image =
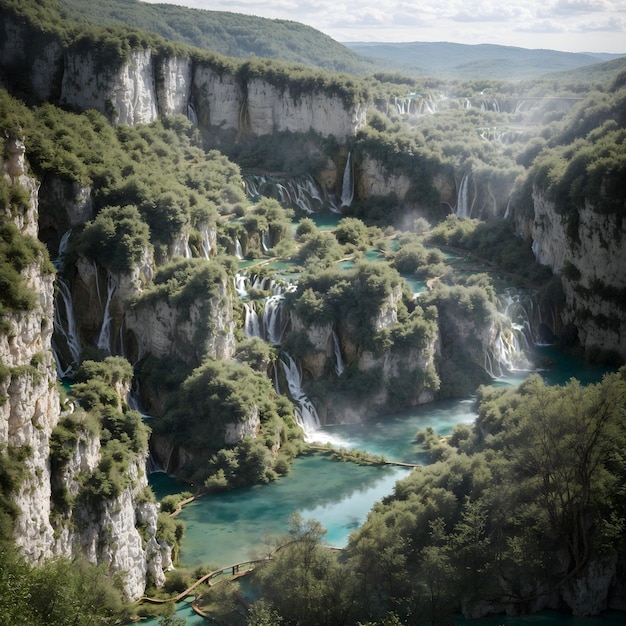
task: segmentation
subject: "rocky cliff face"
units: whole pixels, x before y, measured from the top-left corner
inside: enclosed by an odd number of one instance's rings
[[[13,498],[19,512],[15,522],[15,538],[29,558],[36,562],[52,555],[53,529],[50,523],[50,496],[49,437],[59,418],[59,398],[56,386],[56,372],[50,347],[53,313],[53,274],[43,272],[44,262],[43,256],[29,265],[22,273],[28,289],[38,295],[35,307],[30,310],[8,313],[2,318],[9,330],[0,334],[0,362],[8,370],[0,383],[0,396],[6,400],[0,403],[0,443],[13,450],[21,450],[26,478]],[[37,236],[38,183],[26,173],[23,143],[13,140],[8,146],[8,160],[1,163],[3,175],[14,184],[18,184],[29,192],[30,203],[17,213],[14,220],[22,236]]]
[[[550,266],[553,272],[560,274],[565,292],[566,302],[562,315],[564,324],[570,324],[577,329],[579,342],[586,351],[597,350],[616,353],[626,359],[626,323],[624,313],[624,295],[626,288],[626,246],[624,240],[626,221],[622,216],[613,214],[607,215],[597,213],[589,203],[577,213],[574,225],[568,224],[568,217],[558,214],[553,203],[547,199],[540,189],[535,189],[533,194],[534,218],[530,229],[535,257],[540,263]]]
[[[366,107],[359,103],[347,106],[336,96],[322,90],[293,96],[288,87],[280,88],[263,78],[242,79],[228,72],[214,69],[208,63],[194,62],[190,58],[160,55],[149,49],[133,48],[121,62],[92,47],[88,51],[78,45],[64,49],[59,42],[52,39],[40,48],[31,46],[34,36],[39,42],[44,36],[7,14],[2,27],[4,36],[0,38],[0,67],[9,73],[19,72],[33,96],[45,101],[58,101],[61,105],[81,111],[93,108],[106,115],[113,123],[126,124],[150,123],[161,116],[178,114],[189,115],[205,132],[234,131],[238,134],[266,135],[278,131],[305,132],[313,131],[325,137],[332,135],[342,142],[365,123]]]
[[[85,555],[94,563],[107,563],[113,572],[125,573],[125,589],[129,598],[136,598],[144,592],[148,573],[157,584],[163,584],[163,568],[170,566],[168,546],[158,544],[156,537],[156,504],[140,501],[139,495],[147,484],[144,455],[137,456],[129,469],[130,486],[115,499],[103,501],[97,510],[79,509],[67,512],[67,517],[82,520],[81,524],[66,524],[54,503],[53,486],[64,484],[72,496],[78,494],[78,474],[92,471],[99,461],[99,441],[96,435],[86,432],[78,438],[69,463],[64,467],[62,475],[56,475],[51,465],[51,436],[61,417],[55,362],[51,348],[54,313],[54,276],[42,255],[21,272],[29,291],[37,294],[35,306],[29,310],[5,313],[2,320],[7,331],[0,333],[0,361],[3,371],[0,383],[0,395],[5,401],[0,403],[0,443],[19,457],[25,477],[12,497],[17,513],[14,523],[15,541],[31,561],[36,563],[51,557]],[[36,237],[38,229],[38,184],[26,171],[23,144],[13,141],[8,147],[9,160],[0,163],[3,175],[13,184],[18,184],[29,192],[30,202],[13,217],[22,235]],[[142,538],[139,527],[144,529]]]
[[[138,346],[138,358],[149,353],[156,357],[173,356],[193,366],[198,366],[204,357],[228,360],[232,358],[235,352],[233,305],[232,297],[229,293],[226,284],[219,284],[220,295],[213,297],[208,302],[202,297],[184,309],[171,305],[165,298],[153,303],[140,304],[124,314],[125,336],[131,338],[133,343]]]
[[[423,180],[416,186],[424,190],[430,186],[438,196],[442,214],[454,213],[460,217],[468,217],[485,220],[496,217],[501,217],[505,214],[514,181],[513,176],[508,180],[475,176],[471,171],[455,173],[445,167],[431,178],[433,179]],[[419,209],[425,204],[420,195],[415,193],[416,183],[423,175],[416,166],[411,173],[390,170],[383,162],[365,153],[355,165],[356,197],[363,201],[373,197],[386,197],[395,196],[400,204],[407,209]]]
[[[324,388],[324,394],[312,397],[321,422],[325,424],[354,423],[389,411],[390,407],[397,406],[397,388],[402,385],[405,396],[400,405],[405,406],[427,403],[434,400],[436,392],[425,372],[434,371],[434,361],[438,346],[438,339],[434,336],[425,348],[392,346],[378,351],[362,350],[354,340],[354,330],[347,324],[340,324],[336,330],[332,324],[315,324],[305,325],[292,310],[291,315],[291,329],[296,332],[305,331],[312,348],[300,360],[305,381],[332,380],[340,387],[342,373],[337,369],[339,351],[342,363],[364,374],[375,372],[376,384],[360,390],[336,390],[332,383]],[[398,321],[397,307],[402,297],[402,287],[396,286],[381,307],[371,325],[376,332],[393,327]]]

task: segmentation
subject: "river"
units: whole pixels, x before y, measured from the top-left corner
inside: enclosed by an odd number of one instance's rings
[[[392,492],[395,482],[412,470],[398,467],[364,467],[332,460],[320,453],[297,458],[289,475],[269,484],[235,490],[202,498],[185,507],[180,517],[186,523],[186,532],[181,551],[180,565],[190,568],[209,564],[218,567],[265,555],[271,542],[287,531],[289,516],[297,510],[304,518],[316,518],[327,529],[326,542],[338,548],[346,544],[350,532],[362,524],[374,503]],[[449,434],[457,423],[472,423],[475,418],[473,397],[442,401],[379,417],[362,423],[322,428],[320,434],[335,441],[338,446],[362,449],[375,454],[383,454],[390,460],[420,464],[425,462],[425,456],[413,440],[416,432],[430,425],[438,434]],[[598,382],[607,369],[586,364],[560,355],[551,347],[537,348],[539,360],[551,366],[539,372],[549,384],[562,384],[574,376],[584,383]],[[533,626],[540,624],[579,624],[562,615],[552,613],[523,619],[498,619],[477,622],[484,625]],[[177,489],[174,480],[162,474],[153,474],[150,479],[158,498]],[[180,603],[177,615],[187,618],[187,625],[207,623],[194,615],[188,603]],[[626,619],[620,614],[612,614],[601,619],[585,621],[585,626],[604,624],[626,624]],[[495,385],[517,385],[529,372],[518,372],[515,376],[494,380]],[[146,624],[153,626],[158,622],[150,620]]]

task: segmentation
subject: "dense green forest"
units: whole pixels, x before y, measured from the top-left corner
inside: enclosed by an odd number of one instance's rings
[[[430,450],[433,462],[397,484],[393,494],[374,507],[363,527],[353,533],[344,552],[331,551],[323,545],[324,530],[316,521],[294,518],[286,546],[269,563],[253,573],[264,594],[262,602],[253,612],[265,615],[268,623],[315,624],[372,623],[381,624],[453,624],[453,614],[461,610],[469,614],[482,605],[513,606],[520,612],[569,585],[580,572],[622,550],[624,517],[623,482],[625,468],[621,452],[625,435],[626,371],[607,376],[601,384],[583,387],[575,380],[562,387],[549,387],[535,374],[516,389],[481,388],[478,395],[478,417],[474,426],[459,426],[445,441],[429,431],[416,435]]]
[[[449,623],[454,612],[478,613],[484,605],[533,611],[538,597],[566,590],[596,565],[622,557],[625,517],[624,486],[626,371],[608,375],[600,385],[549,387],[535,374],[514,390],[479,386],[490,381],[485,369],[474,362],[479,337],[486,325],[498,324],[495,280],[482,271],[458,273],[445,262],[444,249],[471,256],[523,286],[534,287],[538,301],[563,306],[561,278],[535,262],[530,244],[509,221],[489,212],[503,197],[518,217],[532,217],[534,189],[539,185],[576,234],[579,210],[590,202],[600,215],[624,216],[626,205],[626,73],[618,66],[606,84],[578,84],[571,78],[520,84],[491,80],[414,79],[391,72],[357,79],[256,58],[245,62],[212,56],[214,63],[238,72],[240,77],[261,73],[303,91],[321,86],[369,104],[367,125],[345,145],[310,134],[294,137],[291,133],[230,142],[204,135],[183,115],[133,127],[111,124],[96,110],[75,113],[41,102],[30,105],[0,90],[0,129],[3,162],[14,139],[24,141],[29,169],[44,186],[53,180],[89,188],[94,217],[75,229],[59,273],[71,281],[82,258],[107,274],[136,275],[141,288],[128,306],[137,313],[165,304],[176,311],[178,325],[188,322],[189,312],[197,305],[204,323],[194,336],[200,346],[212,331],[209,312],[231,298],[235,327],[235,359],[220,361],[197,353],[186,360],[144,354],[138,364],[86,345],[76,366],[70,398],[82,407],[59,422],[52,434],[50,465],[61,471],[68,461],[66,445],[89,432],[100,440],[101,458],[95,471],[84,479],[79,497],[70,495],[63,484],[55,484],[52,496],[58,518],[70,518],[76,505],[93,506],[127,487],[130,457],[146,452],[150,435],[186,443],[193,458],[180,468],[179,477],[208,492],[277,480],[305,448],[292,401],[276,392],[278,348],[258,338],[246,338],[243,305],[235,296],[234,281],[243,261],[234,257],[236,240],[259,278],[274,273],[260,264],[277,258],[297,268],[298,286],[285,296],[285,304],[305,324],[345,324],[346,336],[361,352],[426,351],[440,334],[441,343],[432,367],[403,373],[387,384],[399,388],[392,410],[416,402],[416,390],[429,389],[437,398],[460,397],[478,389],[477,420],[473,426],[459,426],[447,440],[428,430],[415,435],[430,454],[432,464],[413,473],[376,507],[342,553],[323,547],[324,529],[314,520],[293,519],[286,547],[254,574],[264,599],[250,609],[248,624]],[[136,2],[97,4],[62,1],[24,5],[2,0],[2,9],[22,12],[46,37],[58,37],[77,46],[101,45],[118,63],[132,46],[156,46],[166,51],[192,49],[165,41],[164,37],[205,48],[191,54],[247,57],[252,54],[310,64],[310,28],[222,13],[197,12]],[[58,559],[40,569],[27,564],[5,541],[0,547],[0,616],[8,623],[105,624],[129,615],[121,600],[118,581],[107,580],[102,570]],[[297,204],[281,205],[270,190],[254,201],[245,194],[245,172],[280,172],[282,175],[320,174],[332,159],[343,165],[348,148],[355,160],[382,162],[388,175],[407,177],[410,203],[393,196],[357,197],[330,231],[318,227]],[[70,228],[62,206],[40,208],[40,241],[20,235],[11,218],[21,213],[30,194],[8,177],[0,178],[0,324],[11,314],[31,310],[36,303],[20,272],[35,261],[53,273],[49,258],[58,251],[60,234]],[[471,174],[477,189],[489,189],[487,220],[451,215],[451,203],[442,202],[442,182]],[[318,398],[333,392],[355,397],[378,390],[380,373],[349,366],[340,380],[327,367],[321,380],[306,380],[307,390]],[[22,482],[20,450],[0,448],[0,535],[9,539],[16,513],[10,495]],[[519,112],[489,110],[488,101],[522,96],[577,98],[570,111],[545,109],[529,124]],[[447,93],[453,105],[422,117],[399,112],[393,99]],[[116,389],[136,377],[156,414],[149,428]],[[259,416],[259,433],[231,445],[222,444],[224,425]],[[334,70],[363,70],[351,55],[334,59],[334,46],[318,46],[326,55],[313,64]],[[158,535],[179,546],[184,530],[162,505]],[[287,332],[283,346],[296,358],[312,350],[306,330]],[[377,331],[372,320],[392,295],[399,291],[396,321]],[[163,596],[184,588],[193,577],[190,572],[172,572]],[[431,281],[431,289],[417,301],[406,285],[403,276]],[[275,37],[275,50],[255,47],[270,27],[275,35],[280,25],[290,36]],[[624,294],[610,285],[595,285],[623,313]],[[487,129],[515,130],[513,141],[489,141]],[[265,286],[249,290],[249,301],[259,305],[271,294]],[[156,34],[117,29],[116,20],[136,23]],[[221,589],[221,607],[234,607],[235,590]],[[216,231],[216,245],[210,254],[202,249],[209,228]],[[187,259],[172,250],[184,235]],[[459,319],[473,341],[462,342]],[[581,271],[570,263],[566,270],[570,278]],[[190,28],[186,15],[203,16]],[[293,37],[303,42],[303,51],[290,45]],[[366,252],[377,251],[376,263],[365,259]],[[1,381],[9,369],[0,363]]]

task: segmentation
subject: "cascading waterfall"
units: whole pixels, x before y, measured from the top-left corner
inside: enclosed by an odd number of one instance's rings
[[[254,337],[263,338],[263,335],[259,318],[253,303],[249,302],[244,304],[245,315],[244,328],[244,332],[247,338],[252,338]]]
[[[485,369],[492,378],[499,378],[508,374],[512,371],[528,371],[531,367],[525,352],[537,344],[531,319],[519,293],[508,290],[501,296],[499,309],[500,321],[499,327],[491,344],[485,352]]]
[[[235,238],[235,256],[239,259],[243,259],[243,255],[242,248],[239,238]]]
[[[469,218],[473,209],[474,199],[470,200],[471,172],[463,175],[459,189],[455,213],[458,217],[465,218]]]
[[[245,175],[244,180],[244,187],[247,195],[252,201],[257,202],[266,195],[275,199],[286,208],[298,208],[307,213],[316,213],[328,209],[332,211],[339,211],[338,207],[330,200],[325,200],[323,191],[311,175],[307,175],[289,178],[280,178],[263,175]]]
[[[267,341],[279,347],[290,321],[288,313],[284,306],[284,296],[286,292],[295,290],[297,285],[286,285],[270,277],[254,275],[250,277],[238,273],[235,279],[235,284],[238,294],[243,294],[247,297],[249,289],[266,291],[270,290],[272,294],[265,299],[264,308],[262,315],[257,312],[254,302],[244,302],[244,332],[247,338],[258,337]],[[282,351],[280,359],[285,375],[290,394],[295,404],[294,412],[298,423],[304,431],[307,440],[311,440],[313,433],[319,429],[321,425],[314,405],[302,390],[301,375],[293,358],[287,352]],[[276,392],[281,393],[280,388],[278,366],[274,370]],[[340,352],[337,364],[343,372],[343,363]],[[317,436],[317,440],[332,440],[327,436]]]
[[[111,273],[108,273],[107,284],[107,298],[104,310],[102,324],[99,336],[97,342],[97,347],[102,350],[109,353],[111,352],[111,326],[112,318],[110,312],[110,307],[113,294],[116,288],[116,284]]]
[[[237,273],[234,278],[234,285],[236,292],[240,298],[244,298],[248,296],[246,275],[241,274]]]
[[[81,350],[80,341],[78,335],[70,290],[67,284],[57,275],[57,292],[54,313],[54,328],[64,339],[70,354],[71,362],[64,369],[61,364],[59,355],[60,351],[57,346],[54,350],[58,374],[61,379],[71,373],[75,364],[79,362]]]
[[[265,308],[263,314],[263,333],[265,339],[274,345],[280,345],[289,322],[289,318],[285,310],[283,302],[284,297],[282,295],[273,295],[268,298],[265,303]]]
[[[350,151],[348,155],[344,172],[343,177],[342,185],[341,206],[351,206],[354,196],[354,181],[352,165],[352,155]]]
[[[311,440],[315,433],[321,426],[318,414],[313,404],[304,393],[302,389],[301,378],[301,374],[293,358],[288,353],[284,353],[280,360],[284,371],[290,394],[296,404],[295,411],[296,419],[299,425],[303,429],[306,440]]]
[[[335,370],[337,376],[341,376],[345,368],[344,362],[342,357],[340,344],[338,336],[334,328],[332,334],[333,337],[334,353],[336,361]]]

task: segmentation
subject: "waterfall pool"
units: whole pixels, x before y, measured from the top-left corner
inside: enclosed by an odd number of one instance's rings
[[[313,454],[297,458],[289,475],[269,484],[239,489],[202,498],[186,506],[180,516],[187,526],[179,560],[182,566],[192,568],[202,564],[218,567],[266,555],[273,540],[287,532],[290,514],[298,511],[305,519],[316,518],[327,531],[325,539],[328,544],[339,547],[346,545],[350,532],[362,525],[374,503],[392,492],[396,481],[407,475],[411,470],[399,467],[362,466],[336,461],[322,454]],[[442,435],[450,433],[456,424],[474,422],[474,399],[470,398],[442,401],[383,416],[358,424],[331,426],[321,429],[321,435],[334,441],[337,447],[355,448],[386,456],[390,460],[418,464],[425,463],[425,457],[414,441],[415,433],[429,426]],[[546,368],[539,371],[549,384],[562,384],[574,375],[584,383],[598,382],[607,370],[565,358],[549,347],[540,347],[537,352]],[[480,624],[504,624],[512,626],[533,626],[537,624],[566,625],[575,623],[565,616],[543,614],[524,618],[504,618],[500,616],[493,621],[478,620]],[[182,489],[173,479],[162,474],[153,474],[150,479],[158,498]],[[205,623],[193,613],[189,604],[181,603],[177,609],[177,616],[185,618],[190,625]],[[515,385],[527,376],[529,372],[520,372],[513,376],[493,381],[498,385]],[[597,624],[626,624],[621,614],[607,618],[598,618]],[[155,626],[159,621],[147,620],[145,626]]]

